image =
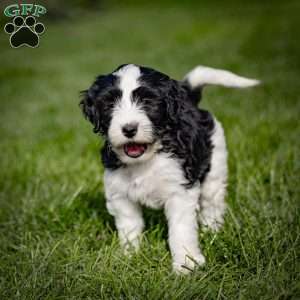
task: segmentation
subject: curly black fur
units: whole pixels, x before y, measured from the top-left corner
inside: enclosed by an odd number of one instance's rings
[[[192,90],[185,82],[181,82],[171,79],[166,75],[152,69],[140,66],[141,74],[140,80],[141,86],[134,91],[132,95],[132,101],[136,101],[141,106],[142,106],[153,125],[153,130],[155,137],[161,141],[162,147],[160,151],[168,153],[180,161],[187,181],[187,186],[191,187],[198,179],[201,183],[210,169],[210,165],[212,150],[211,136],[214,129],[214,121],[210,113],[196,107],[202,90]],[[107,133],[110,123],[112,110],[116,101],[122,95],[117,85],[118,80],[116,76],[109,74],[110,75],[99,76],[91,87],[83,93],[83,99],[80,103],[84,114],[94,126],[94,132],[98,132],[107,139]],[[102,160],[105,167],[110,169],[114,169],[124,166],[110,147],[109,140],[107,140],[102,151]]]
[[[169,77],[154,70],[146,68],[142,68],[143,75],[141,79],[147,85],[158,94],[159,101],[160,105],[154,105],[154,107],[159,106],[158,114],[154,115],[151,119],[156,128],[160,128],[158,134],[163,146],[162,152],[171,153],[182,162],[182,166],[189,186],[192,186],[199,179],[201,183],[210,169],[210,165],[212,146],[210,138],[214,128],[214,121],[210,113],[204,110],[198,109],[196,105],[195,96],[199,91],[193,91],[185,84],[169,78]],[[165,104],[165,112],[161,107]]]
[[[118,158],[116,154],[112,150],[110,145],[108,141],[106,141],[102,149],[101,150],[101,154],[102,162],[105,168],[113,170],[117,169],[120,167],[124,166],[124,165]]]
[[[89,89],[81,92],[83,98],[80,104],[83,112],[86,117],[94,126],[94,132],[106,135],[110,123],[111,117],[111,113],[114,106],[115,101],[122,96],[122,92],[116,86],[118,81],[117,77],[111,74],[106,75],[101,75],[97,77],[95,81]]]

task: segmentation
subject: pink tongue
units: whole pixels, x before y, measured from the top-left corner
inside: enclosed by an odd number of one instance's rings
[[[140,145],[129,145],[128,147],[127,145],[127,150],[128,154],[133,155],[137,155],[142,153],[144,149],[144,147]]]

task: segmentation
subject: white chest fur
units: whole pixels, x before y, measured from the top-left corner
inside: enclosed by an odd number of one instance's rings
[[[162,153],[154,156],[151,160],[141,164],[133,165],[113,171],[106,170],[104,175],[105,191],[107,199],[124,198],[134,202],[140,202],[140,203],[153,208],[158,208],[162,207],[167,199],[186,181],[178,161],[170,158],[168,154]]]

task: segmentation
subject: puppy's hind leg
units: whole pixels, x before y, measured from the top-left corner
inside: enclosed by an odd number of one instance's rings
[[[200,203],[200,208],[199,219],[201,223],[209,229],[216,231],[220,229],[224,222],[224,216],[226,209],[225,197],[226,193],[226,185],[220,182],[216,182],[212,184],[219,186],[218,188],[207,188],[206,192],[201,194]]]
[[[216,231],[221,227],[224,221],[224,216],[226,209],[225,197],[226,195],[227,173],[227,152],[223,128],[219,122],[215,119],[215,130],[211,138],[213,149],[211,163],[211,168],[204,181],[201,186],[200,207],[199,219],[202,224],[212,230]]]

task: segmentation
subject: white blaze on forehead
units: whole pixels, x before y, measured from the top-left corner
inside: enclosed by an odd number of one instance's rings
[[[128,103],[129,104],[130,103],[132,91],[139,87],[140,85],[138,81],[139,76],[140,77],[141,73],[139,67],[136,66],[132,64],[130,64],[123,67],[113,74],[119,77],[120,82],[119,83],[119,87],[122,92],[122,101],[124,101]]]
[[[136,103],[132,97],[132,92],[140,86],[139,79],[141,75],[141,72],[139,67],[132,64],[125,66],[113,73],[113,75],[117,76],[119,80],[118,86],[122,93],[121,98],[116,103],[114,107],[108,133],[109,139],[112,145],[116,148],[128,143],[128,138],[123,134],[122,129],[126,124],[134,123],[138,123],[138,129],[136,134],[133,139],[135,142],[142,143],[152,143],[153,139],[151,128],[152,128],[152,124],[143,108]],[[119,157],[125,159],[127,164],[128,157],[124,154],[123,150],[119,150],[122,152],[118,152]],[[144,153],[143,157],[146,157]]]

